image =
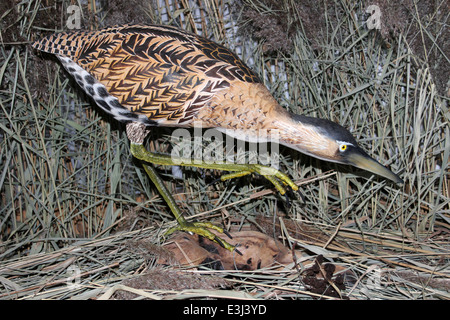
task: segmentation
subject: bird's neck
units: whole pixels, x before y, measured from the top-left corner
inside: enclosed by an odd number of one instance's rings
[[[229,88],[216,93],[208,105],[200,109],[194,120],[198,122],[203,127],[209,127],[220,128],[224,130],[233,130],[247,132],[268,131],[276,128],[275,122],[282,122],[289,123],[291,117],[289,113],[279,105],[264,85],[260,83],[245,83],[240,81],[236,81],[231,83]]]
[[[252,142],[265,142],[269,141],[278,143],[304,153],[310,153],[309,149],[319,153],[328,146],[317,145],[318,138],[317,133],[308,129],[311,127],[308,123],[312,118],[292,114],[278,104],[278,103],[263,84],[255,84],[239,82],[231,85],[228,89],[218,93],[214,96],[209,106],[202,108],[197,115],[196,121],[200,121],[201,127],[214,127],[227,134],[235,138]]]

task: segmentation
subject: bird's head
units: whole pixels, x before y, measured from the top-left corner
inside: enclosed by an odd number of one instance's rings
[[[300,115],[291,115],[290,125],[286,125],[289,133],[286,141],[281,134],[281,139],[287,142],[283,143],[301,152],[323,160],[349,165],[368,171],[391,180],[398,184],[402,184],[403,180],[397,175],[387,168],[369,156],[358,144],[356,140],[350,132],[338,124],[328,120],[316,118],[307,117]]]

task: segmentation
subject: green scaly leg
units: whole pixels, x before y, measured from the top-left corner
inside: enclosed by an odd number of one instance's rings
[[[211,163],[207,163],[203,162],[199,163],[194,162],[190,159],[174,158],[168,155],[154,153],[147,151],[143,145],[143,141],[148,132],[143,124],[139,123],[129,123],[127,126],[127,134],[131,143],[130,147],[132,155],[140,160],[150,163],[160,165],[169,165],[190,166],[208,169],[214,169],[234,172],[222,176],[220,180],[224,181],[253,173],[257,173],[263,176],[271,182],[280,193],[284,195],[286,191],[283,185],[287,185],[294,190],[298,190],[298,186],[286,175],[274,168],[257,164]],[[144,169],[168,205],[178,222],[178,226],[168,230],[165,235],[168,235],[176,231],[183,231],[197,234],[214,241],[230,251],[236,250],[234,246],[219,238],[207,229],[212,229],[224,234],[223,229],[207,222],[190,222],[186,221],[175,201],[159,176],[153,167],[143,164]]]
[[[175,158],[169,155],[153,153],[146,150],[143,146],[144,145],[131,142],[131,152],[137,159],[158,165],[181,166],[197,167],[207,169],[211,169],[227,171],[235,171],[221,176],[221,180],[224,181],[254,173],[256,173],[263,176],[272,183],[277,190],[283,195],[287,192],[283,185],[287,185],[295,191],[298,191],[298,186],[285,174],[274,168],[258,164],[246,164],[224,163],[219,163],[193,162],[191,159]]]
[[[224,234],[223,229],[209,222],[188,222],[183,216],[180,209],[176,204],[175,200],[167,189],[164,183],[153,167],[145,164],[143,164],[144,169],[157,188],[159,192],[169,206],[178,223],[178,226],[169,229],[165,234],[166,237],[176,231],[183,231],[191,233],[195,233],[211,240],[217,243],[223,247],[231,251],[235,250],[238,252],[235,247],[217,236],[207,229],[212,229]]]

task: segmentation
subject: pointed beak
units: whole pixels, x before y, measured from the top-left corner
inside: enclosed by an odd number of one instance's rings
[[[382,165],[378,162],[365,153],[362,149],[358,148],[351,153],[347,155],[346,159],[348,163],[358,168],[366,170],[370,172],[386,178],[391,180],[400,185],[404,183],[402,179],[397,175],[387,168]]]

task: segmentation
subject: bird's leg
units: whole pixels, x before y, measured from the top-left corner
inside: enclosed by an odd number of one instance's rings
[[[254,173],[256,173],[263,176],[272,183],[277,190],[283,195],[287,192],[283,185],[288,186],[295,191],[297,191],[298,187],[287,175],[272,167],[256,164],[217,163],[195,162],[190,159],[178,158],[168,155],[153,153],[146,150],[142,144],[147,133],[144,124],[134,122],[127,125],[127,134],[131,142],[131,147],[133,155],[138,159],[159,165],[174,165],[196,167],[207,169],[212,169],[228,171],[232,171],[233,172],[221,176],[221,180],[224,181]],[[142,138],[136,138],[142,136]]]
[[[184,231],[190,233],[195,233],[211,240],[217,243],[223,247],[231,251],[236,250],[235,246],[232,245],[220,238],[207,229],[212,229],[222,233],[226,233],[226,231],[219,227],[209,222],[189,222],[184,218],[180,209],[176,204],[175,200],[167,189],[164,183],[153,167],[149,165],[143,164],[144,169],[157,188],[159,192],[166,202],[174,215],[178,223],[178,226],[169,229],[165,234],[165,236],[169,235],[176,231]]]
[[[249,164],[193,162],[191,159],[175,158],[168,155],[154,153],[147,151],[143,145],[144,139],[148,132],[144,124],[136,122],[127,124],[127,135],[131,143],[130,147],[132,155],[140,160],[150,163],[160,165],[171,165],[190,166],[208,169],[224,170],[233,172],[220,177],[223,181],[253,173],[257,173],[269,180],[282,195],[286,194],[286,190],[283,184],[288,186],[296,191],[298,187],[288,176],[274,168],[257,164]],[[235,250],[235,247],[229,244],[216,236],[206,228],[214,229],[222,233],[222,229],[209,223],[187,222],[182,215],[180,210],[170,193],[165,187],[163,182],[152,167],[144,164],[144,168],[151,179],[169,206],[177,221],[179,226],[170,229],[167,233],[171,233],[178,230],[196,233],[218,243],[229,250]]]
[[[207,238],[217,243],[228,250],[240,253],[235,247],[217,236],[207,229],[212,229],[226,234],[231,238],[227,232],[221,228],[209,222],[188,222],[183,216],[181,211],[171,194],[166,188],[164,183],[153,167],[143,163],[144,170],[157,188],[159,192],[170,208],[178,223],[178,226],[169,229],[165,234],[166,236],[176,231],[183,231],[191,233],[195,233],[199,235]],[[137,158],[141,160],[142,148],[146,151],[145,154],[148,153],[142,145],[144,139],[148,132],[141,124],[135,123],[131,123],[127,125],[127,134],[131,142],[131,153]],[[151,162],[147,156],[146,161]],[[159,156],[156,153],[155,156]]]

